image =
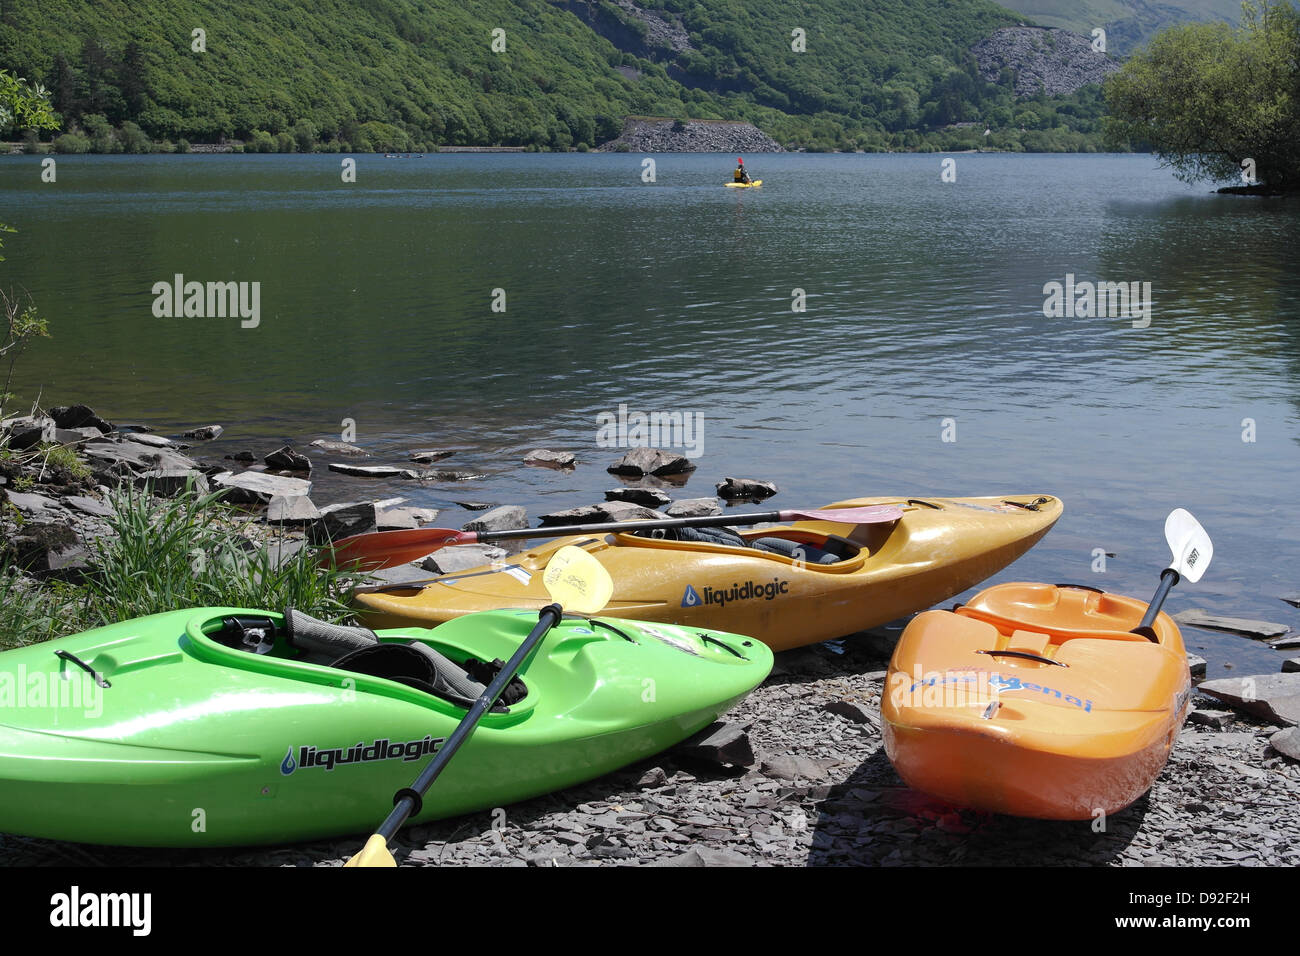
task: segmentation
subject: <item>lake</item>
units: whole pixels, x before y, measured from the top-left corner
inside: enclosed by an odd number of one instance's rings
[[[410,448],[457,448],[443,466],[485,474],[473,482],[419,486],[330,476],[316,455],[317,502],[394,494],[446,511],[437,523],[457,526],[471,517],[455,500],[526,504],[532,516],[601,499],[620,449],[597,447],[597,417],[604,412],[680,413],[702,421],[696,470],[681,496],[709,495],[724,476],[772,479],[782,488],[771,507],[808,507],[858,495],[1056,494],[1066,501],[1066,516],[1041,544],[994,580],[1076,581],[1148,598],[1168,557],[1161,527],[1171,507],[1188,507],[1213,535],[1217,555],[1202,582],[1175,590],[1169,611],[1195,606],[1300,626],[1300,612],[1277,599],[1300,588],[1300,524],[1286,515],[1300,460],[1300,210],[1294,201],[1230,197],[1178,182],[1148,155],[955,155],[955,182],[942,181],[942,155],[781,155],[746,157],[761,190],[725,189],[735,157],[697,154],[445,154],[405,159],[357,156],[356,182],[343,182],[340,156],[57,157],[57,182],[41,183],[40,157],[0,157],[0,219],[21,231],[6,238],[0,282],[29,290],[53,331],[18,361],[17,392],[53,404],[84,400],[112,421],[149,423],[165,434],[221,422],[226,435],[196,452],[207,458],[339,436],[347,419],[375,463],[404,463]],[[258,319],[157,316],[154,287],[184,281],[259,283]],[[1150,317],[1043,315],[1049,283],[1150,283]],[[1188,647],[1211,660],[1210,675],[1276,670],[1283,655],[1248,639],[1185,628]],[[533,447],[573,451],[582,463],[570,474],[522,466]],[[1094,572],[1096,548],[1115,555]]]

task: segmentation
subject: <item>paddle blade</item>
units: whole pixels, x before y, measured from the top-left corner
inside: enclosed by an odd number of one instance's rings
[[[1199,580],[1213,558],[1213,544],[1205,530],[1189,512],[1181,508],[1173,510],[1166,519],[1165,532],[1173,557],[1170,567],[1183,578],[1193,583]]]
[[[896,505],[876,505],[853,508],[840,508],[800,511],[780,511],[782,521],[799,520],[825,521],[859,525],[891,522],[900,519],[904,513],[903,508]]]
[[[475,540],[473,533],[441,528],[420,528],[368,533],[343,538],[334,542],[332,559],[335,566],[342,568],[355,564],[364,572],[399,566],[419,559],[446,546]]]
[[[573,546],[565,546],[557,551],[548,563],[543,576],[543,581],[552,599],[567,610],[582,614],[595,614],[604,608],[612,597],[613,583],[609,574],[595,557],[580,548]]]
[[[361,851],[349,859],[343,866],[348,867],[397,867],[396,862],[387,847],[387,840],[379,834],[374,834],[369,839]]]

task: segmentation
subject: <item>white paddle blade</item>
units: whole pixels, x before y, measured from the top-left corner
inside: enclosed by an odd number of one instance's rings
[[[1199,580],[1213,558],[1213,544],[1207,533],[1195,518],[1187,511],[1181,508],[1173,510],[1166,519],[1165,532],[1173,557],[1173,563],[1169,566],[1186,580],[1193,583]]]
[[[607,605],[613,593],[613,583],[609,574],[593,555],[575,546],[565,546],[556,552],[548,563],[543,576],[543,582],[553,600],[567,610],[582,614],[595,614]]]

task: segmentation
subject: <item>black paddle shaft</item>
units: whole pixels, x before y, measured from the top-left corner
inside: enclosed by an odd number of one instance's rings
[[[535,647],[562,618],[563,610],[559,604],[552,604],[540,609],[538,623],[476,701],[434,757],[409,788],[398,791],[394,798],[395,808],[375,832],[387,841],[391,839],[410,817],[419,813],[424,795],[464,742],[468,739],[481,719],[494,705]]]
[[[1163,605],[1170,591],[1181,580],[1178,572],[1172,568],[1167,568],[1162,572],[1161,581],[1138,627],[1131,632],[1143,635],[1154,641],[1156,640],[1153,624]]]
[[[715,527],[733,525],[749,525],[764,522],[778,522],[782,520],[780,511],[762,513],[744,513],[732,515],[723,515],[585,524],[547,526],[514,530],[474,532],[476,541],[485,542],[612,532],[630,533],[640,530],[663,529],[683,527]]]

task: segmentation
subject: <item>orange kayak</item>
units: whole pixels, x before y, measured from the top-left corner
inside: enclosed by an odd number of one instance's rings
[[[1149,789],[1164,766],[1189,706],[1191,683],[1181,634],[1170,616],[1160,612],[1153,626],[1157,641],[1129,632],[1142,620],[1146,602],[1082,587],[1009,582],[986,589],[955,611],[929,610],[908,625],[893,654],[882,699],[883,734],[888,757],[907,785],[958,805],[1025,817],[1088,821],[1124,809]]]
[[[828,521],[800,521],[739,531],[744,540],[782,538],[791,544],[823,548],[833,541],[842,549],[837,560],[818,564],[754,548],[611,533],[562,538],[526,551],[504,562],[449,575],[422,587],[394,586],[354,597],[357,610],[371,627],[433,626],[468,613],[502,607],[537,608],[549,603],[539,572],[558,548],[571,543],[592,552],[614,579],[614,593],[602,616],[710,628],[748,635],[780,650],[835,638],[884,623],[929,607],[981,582],[1024,554],[1053,526],[1063,512],[1060,500],[1049,496],[1015,495],[990,498],[860,498],[831,504],[829,508],[899,505],[903,515],[891,523],[860,526]]]

